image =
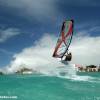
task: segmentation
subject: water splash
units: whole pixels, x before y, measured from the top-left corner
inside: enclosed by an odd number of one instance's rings
[[[30,68],[37,72],[38,73],[40,73],[44,75],[53,76],[64,78],[75,80],[86,81],[88,81],[92,79],[90,76],[81,76],[77,75],[75,70],[74,68],[74,64],[66,63],[66,64],[61,62],[59,59],[56,59],[52,57],[52,53],[53,53],[57,38],[55,36],[46,34],[46,35],[43,36],[40,40],[35,42],[33,46],[29,47],[26,48],[22,50],[23,51],[19,53],[14,55],[13,58],[14,58],[10,63],[10,64],[6,66],[6,72],[9,73],[13,73],[20,69],[21,68],[23,67],[20,65],[24,64],[26,66],[24,67]],[[76,50],[79,51],[81,50]],[[71,63],[73,63],[72,61]]]

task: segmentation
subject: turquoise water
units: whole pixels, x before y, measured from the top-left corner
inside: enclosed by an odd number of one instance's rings
[[[78,73],[78,76],[76,76],[72,78],[66,78],[62,76],[62,77],[51,76],[37,75],[8,75],[0,76],[0,96],[17,96],[17,98],[10,98],[6,99],[2,98],[0,100],[100,100],[100,73]]]

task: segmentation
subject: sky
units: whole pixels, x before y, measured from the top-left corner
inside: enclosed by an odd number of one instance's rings
[[[38,41],[45,40],[41,42],[43,43],[46,42],[48,43],[48,39],[44,40],[45,36],[50,37],[48,38],[53,38],[52,43],[54,47],[54,45],[60,32],[61,26],[63,21],[67,19],[73,19],[74,21],[74,37],[72,42],[71,49],[75,55],[74,60],[72,63],[78,63],[82,64],[86,62],[79,61],[80,57],[84,57],[81,59],[83,60],[87,54],[90,58],[95,56],[96,59],[93,64],[98,63],[98,60],[100,56],[99,49],[100,50],[99,46],[100,42],[100,15],[99,11],[100,7],[100,1],[98,0],[0,0],[0,67],[4,67],[7,66],[13,62],[13,59],[19,59],[19,55],[23,54],[24,50],[28,51],[29,52],[31,48],[33,48],[30,52],[34,51],[35,46],[34,48],[36,42],[38,42],[37,46],[38,45],[42,44]],[[93,49],[90,54],[92,55],[90,57],[88,54],[89,48],[90,46],[90,50]],[[97,50],[95,55],[93,50]],[[35,54],[33,52],[33,56],[37,56],[35,52]],[[82,45],[84,46],[80,49],[81,44]],[[79,55],[78,58],[75,56]],[[96,58],[97,55],[98,56],[99,54],[99,57]],[[38,48],[37,51],[39,52]],[[48,46],[47,47],[50,49]],[[86,52],[85,54],[83,53]],[[92,61],[94,60],[93,58]]]

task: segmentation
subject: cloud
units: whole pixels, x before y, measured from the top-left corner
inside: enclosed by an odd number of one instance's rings
[[[40,20],[41,18],[44,19],[42,18],[46,19],[44,18],[50,18],[50,17],[55,15],[57,12],[56,5],[56,1],[54,0],[5,0],[7,1],[2,0],[1,2],[0,0],[1,5],[5,7],[7,7],[11,10],[14,9],[12,10],[17,12],[15,13],[19,16],[23,16],[25,19],[25,17],[31,19],[35,19]]]
[[[70,49],[72,52],[73,56],[72,63],[86,65],[95,64],[96,65],[100,64],[100,59],[99,61],[100,53],[100,45],[99,47],[100,43],[100,36],[96,37],[92,37],[88,35],[86,35],[86,32],[84,36],[83,34],[81,35],[75,36],[73,40],[71,47],[70,45]]]
[[[100,26],[94,26],[96,27],[92,27],[89,31],[90,32],[100,32]]]
[[[1,48],[0,47],[0,52],[1,52],[8,55],[13,55],[14,53]]]
[[[68,7],[69,6],[79,6],[77,7],[84,6],[100,6],[99,2],[98,4],[95,0],[90,1],[92,0],[74,0],[76,1],[70,0],[62,0],[64,1],[58,0],[0,0],[0,5],[2,6],[6,9],[12,11],[12,13],[16,14],[17,16],[21,16],[25,18],[27,18],[31,20],[32,19],[36,19],[40,21],[41,20],[42,22],[42,19],[51,18],[53,18],[59,15],[61,16],[63,14],[61,10],[63,7],[64,6]]]
[[[18,30],[20,29],[13,28],[10,28],[6,29],[3,30],[2,28],[0,31],[0,43],[4,42],[10,38],[17,35],[21,34],[22,33]]]
[[[50,70],[49,71],[53,70],[55,73],[56,68],[60,66],[64,66],[65,65],[60,62],[60,59],[53,58],[52,56],[57,39],[55,36],[46,34],[46,35],[43,36],[40,40],[35,42],[35,45],[32,46],[24,49],[20,53],[16,54],[13,56],[14,60],[13,59],[7,67],[7,69],[9,72],[13,72],[21,68],[22,66],[23,65],[28,66],[26,67],[31,68],[38,71],[46,72],[46,70]],[[100,55],[100,37],[94,37],[79,35],[81,36],[74,36],[73,39],[72,43],[69,49],[72,53],[73,57],[71,62],[69,63],[74,64],[80,64],[85,65],[96,64],[96,65],[100,64],[100,59],[99,61]]]

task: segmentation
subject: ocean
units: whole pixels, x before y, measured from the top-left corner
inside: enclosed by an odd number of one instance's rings
[[[100,100],[100,74],[99,72],[83,73],[77,73],[73,75],[69,75],[67,72],[67,74],[62,72],[58,75],[33,74],[27,75],[20,75],[22,74],[16,75],[18,74],[2,75],[0,77],[0,100]]]

